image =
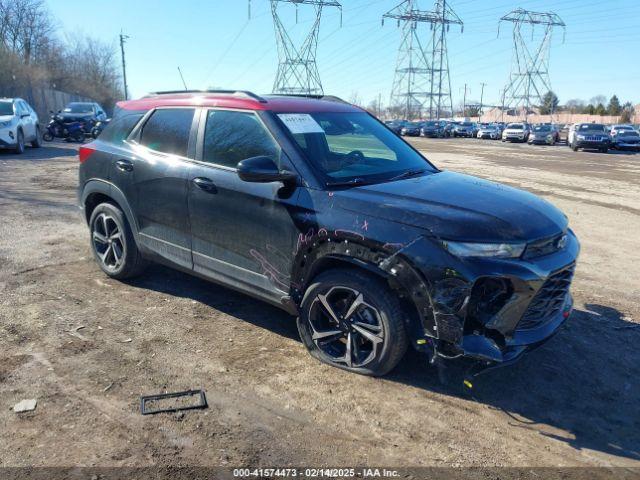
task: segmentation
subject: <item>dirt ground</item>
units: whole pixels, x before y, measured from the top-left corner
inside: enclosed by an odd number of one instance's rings
[[[573,288],[577,308],[564,331],[516,365],[479,376],[471,395],[462,390],[463,363],[451,363],[440,372],[419,355],[410,352],[398,368],[383,380],[362,377],[319,364],[308,355],[298,339],[294,319],[276,309],[232,291],[162,267],[153,267],[141,278],[125,283],[107,279],[90,257],[87,229],[74,205],[78,163],[74,146],[54,143],[19,157],[6,151],[0,153],[0,466],[148,466],[152,465],[261,466],[311,465],[352,466],[640,466],[640,213],[640,154],[573,152],[565,146],[537,147],[471,139],[432,140],[414,139],[413,143],[441,168],[474,174],[537,192],[564,210],[583,245]],[[140,415],[139,395],[188,389],[205,388],[210,408],[181,414]],[[28,397],[39,400],[34,412],[17,414],[9,408]]]

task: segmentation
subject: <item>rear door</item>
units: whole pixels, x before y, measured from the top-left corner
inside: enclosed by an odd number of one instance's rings
[[[190,230],[187,203],[187,176],[190,165],[189,160],[194,158],[197,121],[196,109],[188,107],[160,108],[150,111],[133,136],[130,154],[127,158],[114,159],[118,175],[130,176],[135,194],[135,204],[133,208],[143,248],[172,263],[188,268],[192,267]]]
[[[198,162],[191,167],[188,180],[188,202],[191,227],[194,270],[208,276],[242,288],[248,288],[262,296],[279,298],[289,291],[292,255],[298,232],[289,211],[294,208],[297,190],[283,194],[282,183],[247,183],[238,177],[236,167],[238,162],[247,158],[264,155],[272,158],[282,168],[293,169],[276,141],[255,112],[211,109],[202,111],[198,148]]]

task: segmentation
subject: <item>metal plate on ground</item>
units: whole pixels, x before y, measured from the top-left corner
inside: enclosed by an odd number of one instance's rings
[[[186,391],[146,396],[142,396],[140,406],[142,415],[147,415],[160,413],[173,412],[196,409],[204,409],[208,407],[204,390],[190,390]],[[174,405],[166,406],[167,400],[176,399]],[[198,403],[188,403],[184,402],[190,397]],[[157,405],[154,409],[154,404]]]

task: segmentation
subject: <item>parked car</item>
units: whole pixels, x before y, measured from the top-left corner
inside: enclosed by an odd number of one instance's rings
[[[618,150],[623,150],[640,151],[640,133],[634,130],[621,130],[612,140],[611,147]]]
[[[454,126],[452,132],[454,137],[468,137],[472,138],[476,136],[478,130],[476,124],[469,122],[460,122]]]
[[[500,138],[500,131],[496,125],[487,125],[480,128],[477,134],[477,138],[482,139],[491,139],[495,140]]]
[[[405,136],[420,136],[421,132],[422,124],[421,122],[407,122],[401,129],[400,135]]]
[[[295,315],[303,344],[315,358],[334,366],[366,375],[384,375],[399,362],[409,344],[435,359],[463,356],[476,360],[477,369],[514,360],[551,337],[564,324],[573,307],[569,289],[580,246],[563,213],[547,201],[522,190],[438,168],[367,112],[345,103],[308,98],[256,95],[251,93],[189,92],[161,94],[119,103],[118,113],[98,139],[79,148],[79,203],[90,229],[89,242],[98,266],[109,276],[120,280],[140,274],[148,261],[156,260],[265,300]]]
[[[609,130],[609,134],[612,140],[616,137],[619,133],[629,131],[635,131],[634,127],[631,125],[613,125]]]
[[[511,123],[507,125],[502,134],[502,142],[508,141],[513,142],[513,141],[520,142],[527,142],[529,138],[530,134],[530,126],[525,123]]]
[[[20,98],[0,98],[0,147],[13,149],[16,153],[21,154],[24,152],[26,143],[30,143],[35,148],[40,147],[41,143],[41,135],[38,117],[36,113],[27,102]]]
[[[385,122],[385,123],[389,129],[390,129],[399,136],[401,133],[402,128],[404,127],[407,122],[402,120],[393,120]]]
[[[607,128],[604,124],[588,123],[580,123],[572,126],[569,132],[568,140],[568,144],[573,151],[577,151],[579,149],[595,149],[599,150],[603,153],[607,152],[611,143]]]
[[[439,121],[428,121],[424,122],[421,128],[421,135],[426,137],[437,138],[444,138],[450,136],[450,129],[447,129],[447,122],[438,120]]]
[[[541,144],[554,145],[558,141],[559,137],[559,133],[552,124],[540,124],[533,127],[528,139],[528,144]]]
[[[86,124],[89,124],[86,129],[88,134],[98,121],[103,121],[107,119],[107,116],[104,110],[99,104],[92,102],[70,102],[59,114],[63,122],[82,122]]]

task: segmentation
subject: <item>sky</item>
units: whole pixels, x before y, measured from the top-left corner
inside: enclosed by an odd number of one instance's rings
[[[247,0],[111,0],[107,2],[92,2],[90,7],[78,9],[77,2],[66,0],[48,0],[49,7],[61,26],[61,32],[89,34],[119,48],[118,37],[121,31],[130,37],[125,46],[130,97],[139,97],[151,91],[178,89],[184,88],[178,72],[179,65],[190,89],[218,88],[248,90],[264,94],[272,91],[278,60],[273,24],[268,0],[252,0],[250,20]],[[447,37],[453,104],[460,105],[467,84],[467,103],[479,101],[481,83],[485,83],[484,104],[499,104],[500,92],[508,82],[513,53],[512,24],[503,23],[498,34],[499,17],[518,7],[541,12],[554,11],[566,23],[566,37],[560,29],[555,31],[552,40],[549,69],[551,84],[562,104],[571,99],[589,100],[597,95],[617,94],[621,101],[640,103],[640,0],[448,0],[448,4],[464,22],[464,31],[451,27]],[[396,6],[402,0],[339,0],[342,5],[342,26],[339,9],[327,8],[323,11],[317,61],[325,93],[352,100],[355,94],[365,104],[380,97],[387,105],[392,85],[401,32],[394,21],[381,22],[382,15]],[[294,5],[283,5],[280,11],[293,39],[299,41],[310,27],[312,7],[299,6],[297,24]],[[418,0],[421,9],[433,9],[433,0]],[[426,45],[430,36],[427,24],[423,30]],[[533,33],[534,41],[542,30],[538,27]]]

